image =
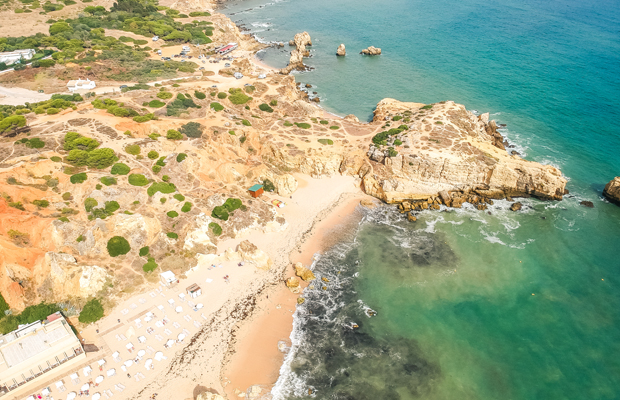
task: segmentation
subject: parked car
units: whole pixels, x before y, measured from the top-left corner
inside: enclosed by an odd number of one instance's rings
[[[205,68],[204,67],[200,67],[199,70],[204,70]]]
[[[121,85],[119,88],[121,89],[128,88],[128,85]]]
[[[159,37],[160,36],[155,36],[151,39],[154,41],[158,41]]]
[[[226,63],[225,66],[226,67],[230,67],[230,63]]]

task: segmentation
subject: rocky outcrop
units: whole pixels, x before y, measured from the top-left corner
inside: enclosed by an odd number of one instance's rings
[[[608,183],[605,187],[603,193],[606,198],[615,204],[620,205],[620,177],[616,177]]]
[[[258,247],[247,240],[243,240],[238,246],[237,251],[243,261],[252,263],[259,269],[265,270],[269,270],[273,266],[273,262],[271,258],[263,251],[257,248]]]
[[[201,392],[196,398],[196,400],[226,400],[223,396],[209,392],[204,391],[206,392]]]
[[[295,263],[295,271],[296,275],[302,279],[307,282],[314,280],[316,278],[312,271],[298,262],[299,263]]]
[[[382,54],[382,50],[373,46],[368,47],[368,48],[361,51],[360,54],[373,56]]]
[[[340,44],[337,50],[336,55],[339,56],[346,56],[346,49],[344,44]]]
[[[306,32],[296,34],[293,40],[288,44],[296,47],[290,54],[290,58],[288,66],[279,72],[286,75],[294,70],[306,70],[306,67],[303,63],[303,58],[310,56],[309,52],[306,47],[308,46],[312,46],[310,35]]]
[[[513,211],[518,211],[522,209],[522,203],[518,202],[515,202],[517,203],[513,203],[510,207],[510,210]]]
[[[286,285],[291,292],[296,294],[301,292],[300,283],[299,279],[295,277],[289,277],[286,281]]]

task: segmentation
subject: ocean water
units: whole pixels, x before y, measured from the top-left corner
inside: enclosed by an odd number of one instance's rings
[[[524,212],[510,213],[507,202],[496,202],[489,214],[471,209],[421,213],[417,223],[407,223],[392,206],[366,212],[358,230],[319,259],[314,266],[317,275],[329,278],[323,291],[318,281],[296,312],[293,343],[273,393],[275,399],[310,398],[337,399],[620,399],[620,207],[605,202],[600,194],[606,182],[620,173],[620,2],[605,0],[593,2],[564,0],[514,2],[469,0],[457,2],[317,0],[244,0],[227,2],[223,11],[264,41],[289,41],[296,32],[308,31],[313,39],[312,57],[305,61],[314,70],[296,74],[297,81],[314,85],[324,108],[339,115],[354,114],[368,121],[377,102],[385,97],[428,103],[449,99],[466,105],[468,109],[491,113],[493,119],[508,126],[502,133],[529,159],[558,166],[569,181],[570,195],[560,202],[543,202],[526,198]],[[268,49],[259,55],[272,66],[285,67],[290,49]],[[384,49],[381,57],[364,57],[356,53],[371,45]],[[338,44],[345,43],[348,53],[344,59],[334,56]],[[593,210],[579,205],[581,200],[594,201]],[[373,318],[364,314],[365,306],[377,311]]]

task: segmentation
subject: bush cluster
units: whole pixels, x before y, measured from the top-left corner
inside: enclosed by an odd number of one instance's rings
[[[222,206],[216,206],[212,211],[212,217],[226,221],[228,220],[229,214],[242,207],[242,200],[235,198],[228,198]]]
[[[128,181],[130,185],[137,186],[146,186],[149,182],[149,181],[144,175],[140,174],[130,174],[128,177]]]
[[[236,88],[233,88],[229,89],[229,91],[230,95],[229,99],[233,104],[237,105],[241,105],[246,103],[252,100],[253,98],[245,94],[242,89]]]
[[[128,241],[124,237],[120,236],[115,236],[108,240],[107,247],[108,252],[111,257],[116,257],[120,255],[124,255],[128,253],[131,249]]]
[[[104,315],[104,309],[102,305],[98,299],[95,298],[88,301],[85,305],[80,313],[78,318],[79,322],[87,324],[95,322],[102,318]]]
[[[155,193],[160,192],[164,194],[174,193],[176,191],[176,187],[173,183],[159,182],[155,182],[157,183],[153,183],[147,190],[147,194],[152,197]]]
[[[182,125],[179,129],[180,133],[185,135],[190,138],[200,138],[202,135],[204,128],[200,123],[194,122],[189,122],[189,123]]]
[[[129,166],[123,163],[117,163],[112,166],[110,173],[114,175],[127,175],[130,171],[131,170]]]

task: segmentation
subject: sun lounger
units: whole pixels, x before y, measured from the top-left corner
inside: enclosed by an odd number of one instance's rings
[[[127,338],[122,334],[119,335],[123,341],[127,340]]]
[[[147,351],[149,354],[153,354],[154,353],[154,349],[150,346],[147,346]]]
[[[79,378],[77,373],[74,373],[70,375],[71,381],[72,379],[73,384],[78,385],[80,382]]]
[[[117,362],[121,362],[122,360],[121,356],[120,358],[120,353],[117,351],[112,354],[113,359]]]
[[[184,319],[188,322],[189,322],[193,319],[188,315],[186,314],[184,317]]]
[[[173,299],[169,299],[168,302],[168,303],[173,310],[175,307],[175,301]]]
[[[60,392],[64,392],[66,389],[63,382],[61,381],[59,381],[55,383],[55,384],[57,388]]]
[[[108,399],[112,397],[113,397],[113,392],[110,391],[112,390],[106,389],[104,392],[104,393],[108,398]]]
[[[162,341],[163,339],[163,337],[159,335],[156,335],[155,337],[158,341]]]
[[[180,325],[175,321],[173,324],[173,325],[176,329],[180,329]]]
[[[121,390],[121,391],[125,389],[126,387],[122,384],[119,383],[118,386]]]
[[[205,315],[204,317],[204,314],[201,313],[201,317],[205,320],[209,320],[208,319]]]
[[[186,329],[184,328],[182,332],[187,336],[191,335],[190,334],[190,332]]]
[[[124,315],[125,315],[130,312],[129,311],[128,309],[124,309],[120,312]]]
[[[134,348],[133,344],[130,342],[126,344],[126,349],[131,353],[134,349]]]
[[[200,327],[200,323],[198,321],[194,320],[193,323],[193,324],[198,330]]]
[[[140,298],[139,301],[142,305],[143,304],[146,302],[146,299],[142,298]]]
[[[89,366],[83,368],[83,372],[84,376],[90,376],[91,372],[92,372],[92,368]]]
[[[150,292],[149,294],[151,298],[152,298],[156,297],[156,293],[154,292]]]
[[[115,336],[117,339],[117,341],[121,341],[122,340],[118,334],[115,335]]]
[[[182,300],[180,301],[185,301],[185,294],[181,293],[177,296]]]
[[[130,307],[133,309],[137,308],[137,305],[134,303],[132,303]]]
[[[173,333],[168,329],[165,329],[164,332],[164,333],[169,336]]]

